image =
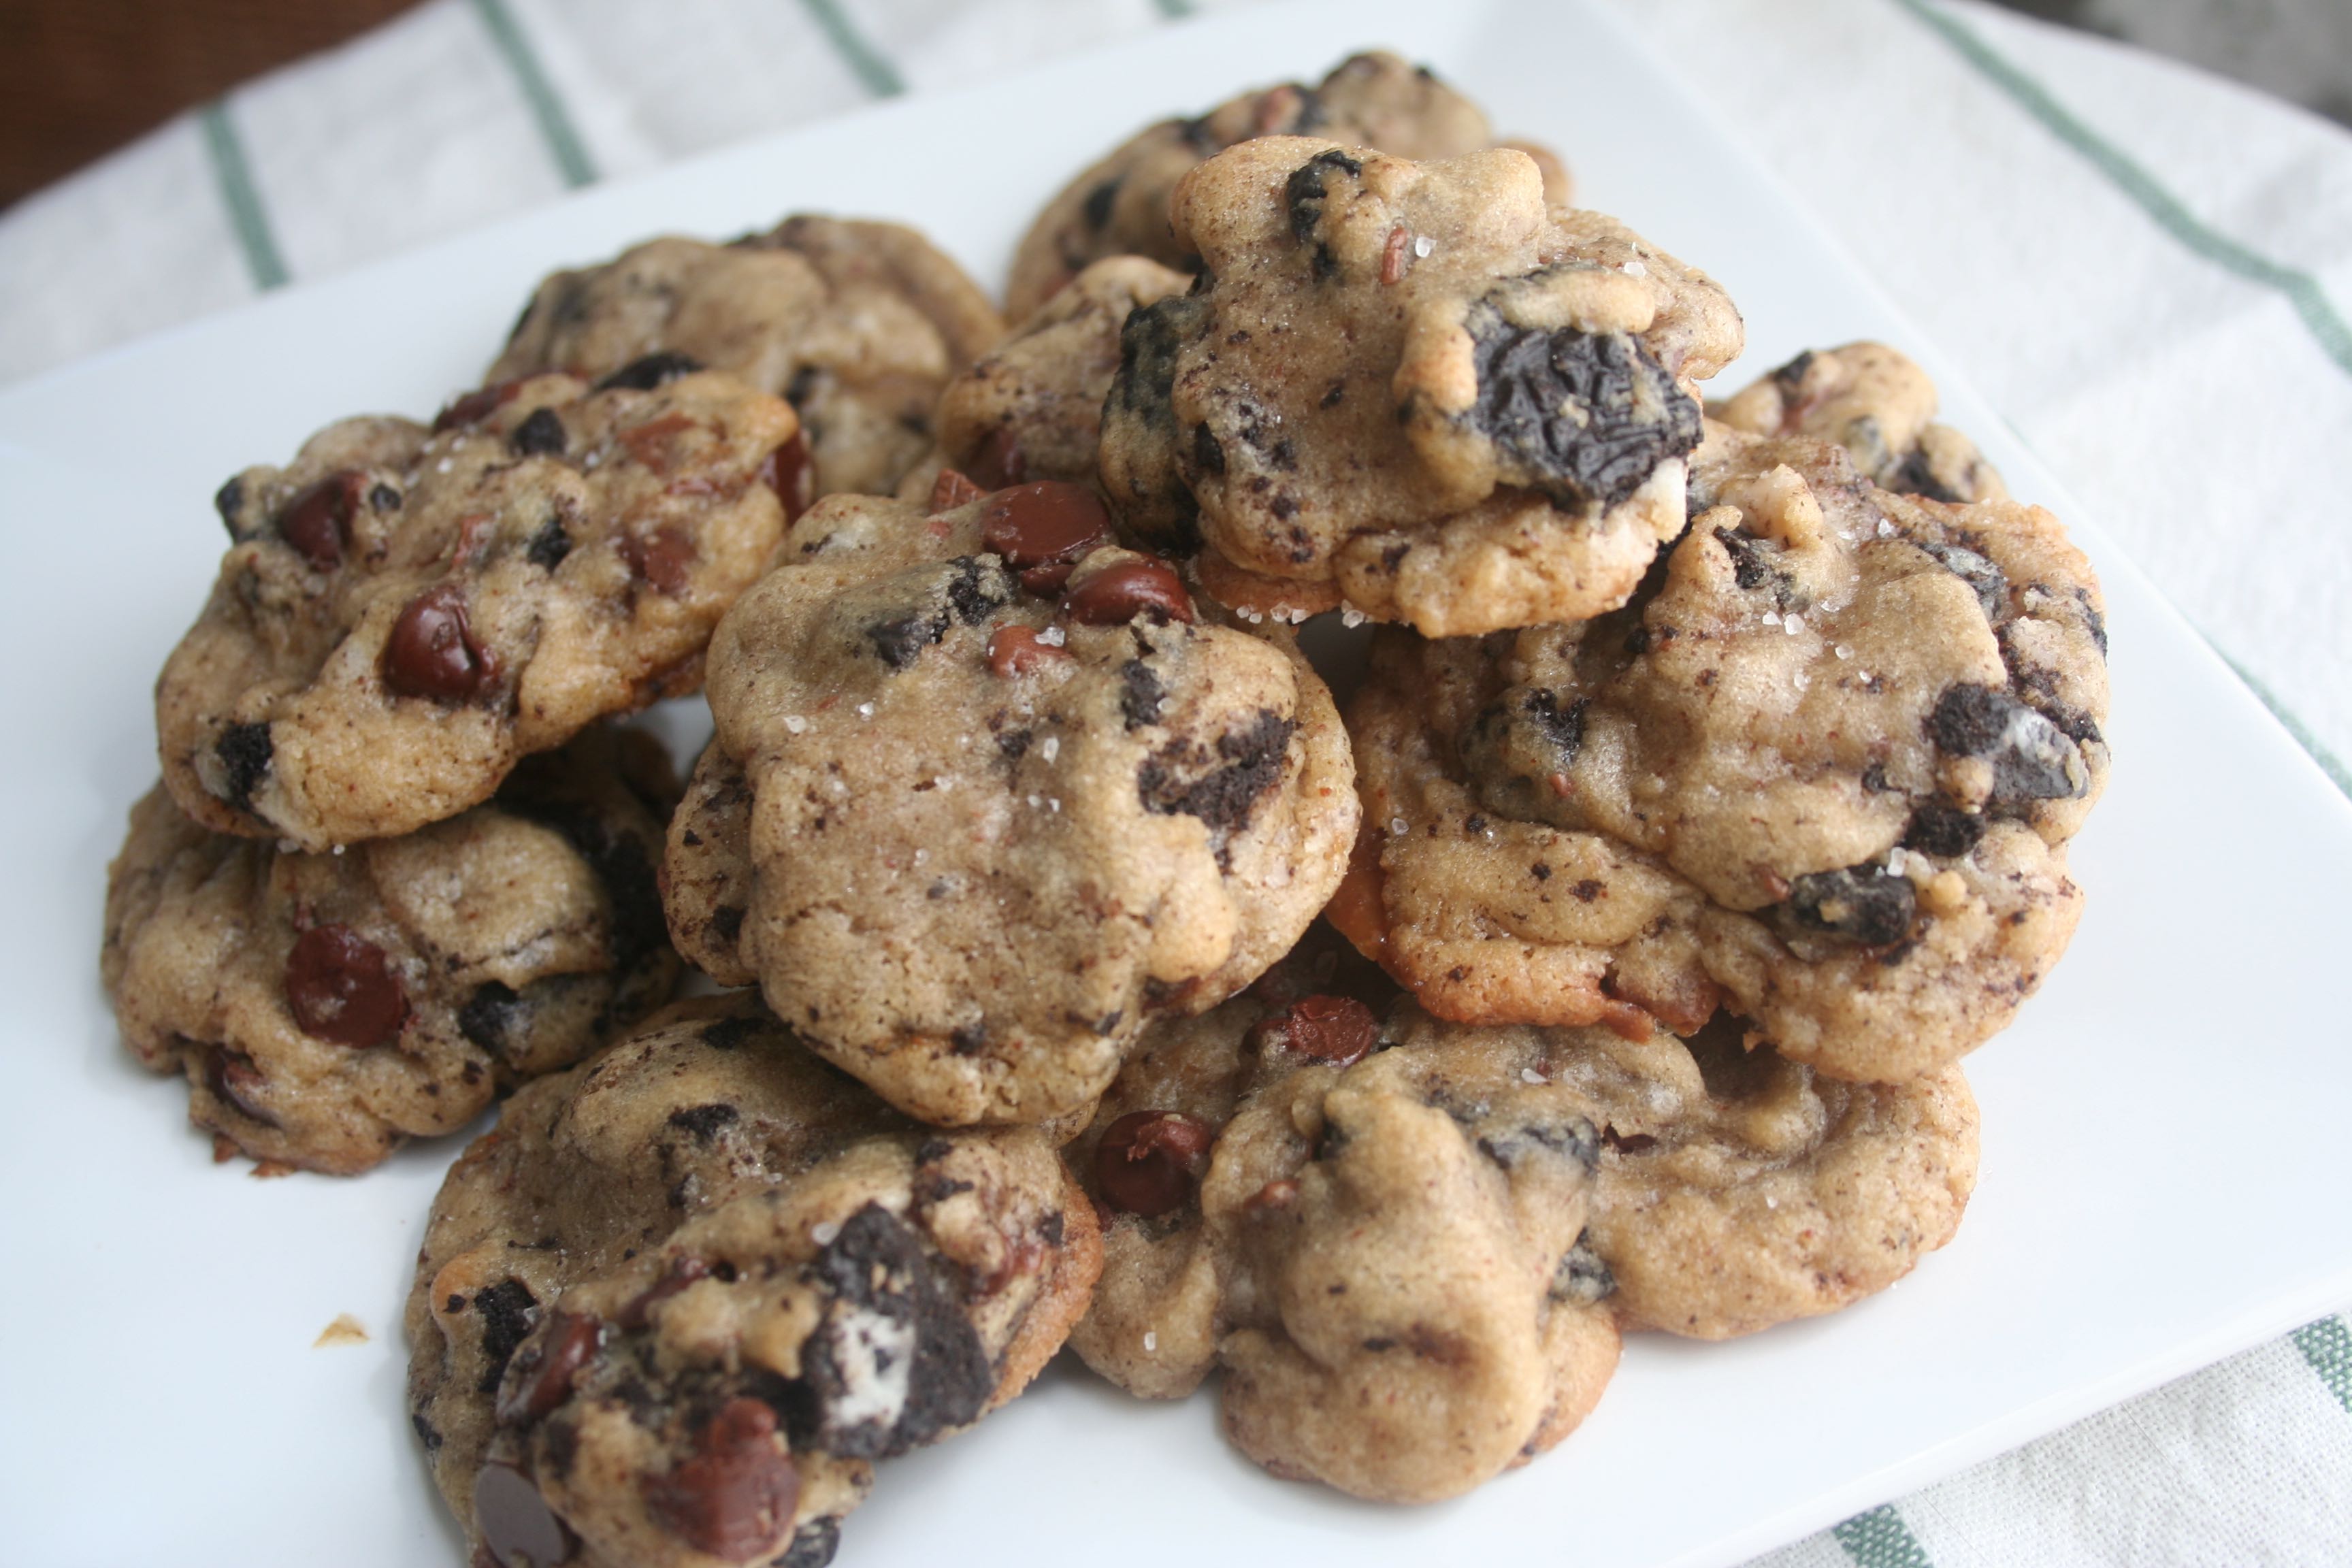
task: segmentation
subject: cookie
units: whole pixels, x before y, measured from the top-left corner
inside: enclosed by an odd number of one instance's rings
[[[1031,1130],[943,1135],[911,1124],[811,1055],[749,995],[681,1003],[584,1065],[525,1087],[451,1171],[433,1207],[407,1306],[412,1418],[437,1487],[467,1535],[473,1561],[517,1568],[570,1561],[593,1568],[683,1568],[717,1560],[820,1568],[882,1460],[955,1433],[1018,1394],[1061,1344],[1087,1300],[1101,1258],[1095,1215],[1051,1146]]]
[[[1317,135],[1417,159],[1451,157],[1495,144],[1484,112],[1428,71],[1385,52],[1371,51],[1343,60],[1315,88],[1290,81],[1240,96],[1195,119],[1175,119],[1150,125],[1074,179],[1042,211],[1016,249],[1008,290],[1008,313],[1025,318],[1090,264],[1109,256],[1136,255],[1189,271],[1199,258],[1169,229],[1169,197],[1181,177],[1207,158],[1246,139],[1273,135]],[[1538,161],[1551,203],[1566,205],[1572,193],[1568,173],[1556,155],[1532,143],[1511,143]]]
[[[887,223],[796,215],[770,231],[721,246],[677,237],[648,240],[600,266],[554,274],[541,284],[488,376],[492,384],[556,369],[598,379],[656,352],[677,355],[788,399],[799,413],[813,468],[811,498],[834,492],[887,494],[931,446],[933,409],[943,384],[1002,336],[1004,325],[983,292],[949,258],[911,228]]]
[[[1807,351],[1708,410],[1710,416],[1753,435],[1808,436],[1842,445],[1864,476],[1884,489],[1953,503],[2007,499],[2009,493],[1999,474],[1962,432],[1933,421],[1937,394],[1927,374],[1900,352],[1876,342],[1858,342],[1832,350]]]
[[[1619,1334],[1582,1237],[1601,1150],[1599,1130],[1567,1089],[1529,1075],[1525,1040],[1476,1030],[1393,1050],[1368,1006],[1354,999],[1313,994],[1279,1006],[1244,996],[1201,1018],[1157,1026],[1114,1086],[1070,1157],[1108,1214],[1103,1282],[1071,1342],[1093,1369],[1146,1397],[1181,1397],[1219,1368],[1223,1424],[1237,1447],[1274,1472],[1386,1501],[1428,1501],[1460,1494],[1559,1442],[1596,1404],[1618,1359]]]
[[[1142,257],[1122,256],[1094,262],[1022,322],[1013,334],[948,384],[939,402],[938,431],[942,460],[986,490],[1045,479],[1093,484],[1103,402],[1119,362],[1121,328],[1133,310],[1185,292],[1191,279]]]
[[[709,695],[718,730],[672,832],[667,865],[670,920],[688,955],[721,979],[759,979],[771,1004],[817,1050],[909,1113],[943,1126],[1082,1116],[1150,1016],[1204,1009],[1246,984],[1289,948],[1336,884],[1357,819],[1346,741],[1328,692],[1287,637],[1212,624],[1165,564],[1104,545],[1108,522],[1091,491],[1040,481],[932,516],[898,500],[832,497],[793,528],[786,565],[740,603],[713,640]]]
[[[1878,491],[1856,476],[1843,449],[1801,438],[1759,439],[1717,426],[1693,474],[1693,525],[1633,605],[1591,623],[1435,643],[1382,628],[1349,715],[1369,827],[1332,916],[1435,1015],[1466,1022],[1645,1026],[1644,1012],[1689,1035],[1722,1005],[1792,1059],[1840,1078],[1895,1081],[1937,1070],[2002,1028],[2062,954],[2082,909],[2064,851],[2106,778],[2105,634],[2096,578],[2050,513],[2010,501],[1954,506]]]
[[[1686,458],[1703,434],[1696,385],[1739,351],[1738,315],[1717,286],[1603,216],[1547,206],[1536,164],[1507,149],[1425,164],[1300,137],[1244,142],[1184,176],[1171,208],[1178,237],[1203,258],[1197,289],[1131,313],[1104,416],[1099,467],[1106,491],[1127,528],[1172,554],[1205,548],[1244,573],[1335,587],[1347,607],[1443,637],[1586,617],[1624,603],[1659,547],[1684,527]]]
[[[652,361],[597,386],[564,375],[539,376],[459,399],[431,428],[394,417],[345,420],[313,437],[288,468],[249,468],[224,486],[217,502],[233,541],[206,607],[168,660],[155,692],[164,782],[183,811],[214,831],[278,838],[310,850],[409,833],[488,800],[520,757],[559,745],[591,722],[699,686],[702,650],[724,609],[772,563],[784,521],[771,460],[797,433],[791,407],[720,374],[677,374]]]
[[[1718,1340],[1838,1310],[1891,1285],[1955,1236],[1975,1182],[1979,1127],[1977,1107],[1958,1068],[1948,1068],[1899,1085],[1850,1083],[1822,1076],[1765,1047],[1744,1050],[1737,1029],[1719,1022],[1686,1042],[1658,1027],[1629,1038],[1609,1028],[1480,1027],[1443,1022],[1408,1007],[1390,1029],[1401,1051],[1460,1048],[1466,1041],[1520,1063],[1520,1076],[1557,1086],[1600,1131],[1600,1150],[1580,1266],[1623,1328]]]
[[[612,736],[592,731],[562,751],[525,760],[493,801],[401,838],[369,840],[341,854],[306,853],[205,829],[183,816],[160,786],[133,807],[129,839],[110,869],[101,972],[127,1046],[149,1069],[187,1075],[191,1120],[255,1158],[341,1174],[374,1166],[407,1138],[456,1131],[488,1106],[496,1093],[572,1063],[668,997],[679,969],[663,932],[654,878],[662,847],[658,823],[614,771]]]

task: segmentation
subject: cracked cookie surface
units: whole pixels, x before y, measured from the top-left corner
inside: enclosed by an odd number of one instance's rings
[[[1311,139],[1281,136],[1243,143],[1184,176],[1171,209],[1178,236],[1203,258],[1196,289],[1130,314],[1104,417],[1100,470],[1106,491],[1128,529],[1171,553],[1204,549],[1243,573],[1335,586],[1348,606],[1441,637],[1587,617],[1623,603],[1659,547],[1684,525],[1685,459],[1702,437],[1696,385],[1739,351],[1738,315],[1716,284],[1601,215],[1547,206],[1535,163],[1515,151],[1487,151],[1426,164]]]
[[[1290,947],[1335,886],[1357,818],[1346,742],[1328,692],[1287,638],[1208,623],[1165,564],[1104,545],[1108,521],[1090,491],[1043,482],[1004,490],[934,517],[904,501],[834,497],[793,528],[787,565],[744,599],[713,642],[710,695],[718,729],[674,826],[666,869],[671,924],[688,958],[722,980],[759,979],[771,1003],[818,1050],[908,1111],[943,1125],[1082,1116],[1151,1014],[1202,1010],[1246,984]]]
[[[1384,51],[1369,51],[1340,62],[1314,88],[1292,81],[1241,95],[1196,118],[1170,120],[1148,127],[1074,179],[1041,212],[1016,250],[1008,289],[1008,314],[1026,317],[1091,263],[1117,254],[1141,256],[1171,267],[1189,269],[1196,259],[1168,226],[1169,198],[1181,176],[1215,153],[1247,139],[1273,135],[1316,135],[1416,159],[1451,157],[1494,144],[1482,110],[1430,73]],[[1530,143],[1505,143],[1519,147],[1539,163],[1549,201],[1564,205],[1571,195],[1568,172],[1552,153]]]
[[[1559,1442],[1596,1404],[1618,1360],[1619,1333],[1581,1247],[1601,1151],[1596,1127],[1568,1090],[1530,1078],[1526,1043],[1490,1030],[1397,1050],[1362,1002],[1329,995],[1297,996],[1279,1005],[1254,995],[1152,1031],[1069,1152],[1108,1214],[1103,1281],[1072,1342],[1092,1368],[1133,1394],[1179,1398],[1217,1370],[1226,1432],[1249,1457],[1276,1473],[1388,1501],[1427,1501],[1460,1494]]]
[[[553,274],[541,284],[487,379],[493,383],[553,370],[600,379],[656,353],[677,355],[791,401],[802,419],[809,499],[834,492],[888,494],[931,444],[933,408],[942,386],[1003,335],[1003,323],[983,293],[950,259],[913,229],[888,223],[796,215],[770,230],[722,246],[676,237],[649,240],[599,266]]]
[[[406,1310],[411,1415],[435,1480],[477,1555],[503,1568],[698,1568],[715,1560],[822,1568],[881,1460],[953,1434],[1018,1394],[1059,1346],[1087,1298],[1101,1258],[1094,1211],[1049,1144],[1031,1130],[941,1134],[912,1124],[810,1054],[750,996],[683,1002],[576,1069],[525,1087],[452,1170],[434,1205]]]
[[[2082,906],[2063,851],[2105,781],[2104,622],[2095,578],[2048,512],[2002,500],[1959,507],[1881,492],[1860,479],[1841,449],[1800,438],[1760,440],[1719,426],[1693,474],[1694,524],[1632,606],[1585,625],[1434,643],[1383,629],[1350,714],[1369,826],[1333,916],[1435,1014],[1465,1021],[1582,1024],[1651,1014],[1687,1035],[1723,1005],[1792,1058],[1840,1077],[1898,1081],[1947,1065],[2003,1026],[2063,952]]]
[[[486,1108],[495,1093],[572,1063],[667,997],[679,970],[662,929],[656,884],[662,829],[605,759],[606,737],[592,733],[561,752],[528,759],[492,802],[401,838],[367,841],[339,856],[299,852],[206,830],[184,817],[159,786],[133,808],[130,837],[110,870],[102,971],[127,1046],[148,1068],[187,1076],[191,1120],[254,1157],[341,1174],[376,1165],[406,1138],[456,1131]]]
[[[699,686],[702,650],[724,609],[772,564],[784,525],[771,460],[798,428],[789,405],[716,374],[659,378],[661,367],[600,388],[566,375],[537,376],[460,398],[431,428],[394,417],[346,420],[316,435],[286,468],[249,468],[225,485],[217,501],[233,540],[206,607],[169,658],[155,691],[163,778],[181,809],[214,831],[280,838],[310,850],[410,832],[487,800],[520,757],[559,745],[591,722]]]

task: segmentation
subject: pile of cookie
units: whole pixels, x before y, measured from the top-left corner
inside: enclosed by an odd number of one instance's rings
[[[1215,1372],[1232,1440],[1271,1472],[1401,1502],[1453,1497],[1559,1443],[1601,1397],[1628,1330],[1721,1339],[1837,1308],[1889,1284],[1954,1234],[1975,1176],[1978,1115],[1956,1060],[2005,1026],[2063,952],[2081,909],[2064,850],[2107,774],[2101,600],[2086,560],[1934,415],[1927,378],[1877,344],[1808,353],[1712,407],[1698,388],[1741,351],[1741,318],[1708,277],[1570,200],[1558,159],[1495,140],[1483,112],[1426,71],[1372,54],[1138,134],[1055,196],[1018,251],[1006,324],[956,265],[903,226],[803,216],[725,246],[663,237],[541,287],[487,378],[432,420],[348,419],[219,492],[231,544],[211,598],[156,686],[162,773],[110,875],[103,972],[132,1051],[188,1080],[191,1115],[226,1156],[350,1174],[506,1100],[435,1203],[408,1309],[415,1434],[478,1563],[822,1564],[882,1459],[967,1426],[1019,1392],[1062,1345],[1138,1396],[1181,1397]],[[633,711],[702,690],[716,731],[684,784]]]

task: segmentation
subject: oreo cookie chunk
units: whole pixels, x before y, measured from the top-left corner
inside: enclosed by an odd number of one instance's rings
[[[1204,550],[1234,571],[1327,589],[1357,612],[1443,637],[1584,618],[1620,605],[1685,520],[1685,458],[1702,437],[1696,384],[1737,354],[1743,337],[1738,313],[1716,284],[1602,216],[1547,206],[1537,164],[1516,151],[1486,151],[1426,164],[1307,137],[1269,137],[1226,151],[1184,177],[1174,195],[1171,221],[1204,264],[1195,292],[1134,311],[1124,328],[1122,363],[1106,405],[1100,468],[1107,493],[1129,531],[1170,551]]]
[[[255,1159],[348,1174],[378,1164],[406,1138],[456,1131],[516,1084],[569,1065],[668,997],[679,970],[662,927],[656,887],[661,828],[614,771],[612,737],[593,731],[562,751],[525,760],[492,802],[400,838],[368,841],[341,855],[311,854],[211,832],[186,819],[160,787],[133,807],[130,837],[110,870],[101,970],[127,1044],[144,1067],[187,1076],[191,1120]]]
[[[943,385],[1003,335],[1003,324],[985,295],[955,263],[912,228],[887,223],[796,215],[772,230],[721,246],[675,237],[645,241],[601,266],[554,274],[541,284],[488,376],[493,382],[558,369],[594,378],[628,374],[649,358],[722,371],[792,402],[801,419],[804,443],[785,454],[785,476],[796,510],[829,492],[888,494],[931,445],[932,410]]]
[[[1755,436],[1810,436],[1843,446],[1863,476],[1885,489],[1948,503],[2007,499],[2008,492],[1999,474],[1960,431],[1935,422],[1937,391],[1924,371],[1899,352],[1876,342],[1858,342],[1832,350],[1807,351],[1708,410],[1711,416]]]
[[[1142,1397],[1179,1398],[1219,1370],[1224,1427],[1238,1447],[1267,1469],[1381,1500],[1419,1502],[1458,1495],[1557,1445],[1595,1405],[1617,1362],[1620,1334],[1585,1247],[1601,1135],[1578,1098],[1528,1069],[1538,1056],[1523,1038],[1471,1031],[1401,1048],[1360,999],[1315,994],[1236,1000],[1201,1018],[1161,1025],[1148,1035],[1070,1154],[1108,1216],[1103,1281],[1072,1342],[1095,1371]]]
[[[434,1205],[407,1308],[412,1422],[435,1479],[479,1561],[522,1568],[568,1562],[642,1568],[711,1561],[823,1564],[873,1480],[873,1464],[958,1432],[1019,1393],[1060,1345],[1085,1303],[1101,1261],[1095,1213],[1048,1143],[1032,1131],[941,1134],[914,1126],[808,1053],[748,995],[681,1003],[577,1069],[526,1087],[452,1170]]]
[[[1094,261],[1125,253],[1190,270],[1199,262],[1168,226],[1169,197],[1182,175],[1216,153],[1252,138],[1272,135],[1318,135],[1418,159],[1452,157],[1495,144],[1484,112],[1431,73],[1386,52],[1371,51],[1345,59],[1313,87],[1291,81],[1241,95],[1196,118],[1169,120],[1150,126],[1079,174],[1045,205],[1016,249],[1008,290],[1009,314],[1025,318]],[[1540,162],[1549,201],[1564,205],[1571,196],[1568,171],[1549,151],[1524,142],[1513,143]]]
[[[738,605],[712,645],[710,697],[718,731],[672,834],[668,865],[671,922],[688,956],[724,979],[757,977],[770,1003],[818,1051],[906,1111],[942,1126],[1084,1116],[1150,1016],[1204,1010],[1249,983],[1290,947],[1336,884],[1357,818],[1346,742],[1328,693],[1288,639],[1212,623],[1168,565],[1108,545],[1108,521],[1090,490],[1047,481],[1000,491],[931,517],[904,501],[833,497],[793,528],[785,565]]]
[[[391,417],[344,421],[313,437],[287,469],[247,469],[219,498],[232,542],[207,605],[166,663],[155,692],[163,780],[181,810],[212,831],[284,840],[310,851],[409,833],[488,800],[520,758],[557,746],[592,722],[699,686],[701,651],[724,608],[771,565],[785,523],[773,460],[798,433],[791,407],[728,376],[662,372],[604,384],[553,374],[496,385],[456,401],[431,428]]]
[[[1883,492],[1860,479],[1841,448],[1801,438],[1757,439],[1718,426],[1694,468],[1692,527],[1633,604],[1607,618],[1475,641],[1431,642],[1383,630],[1349,718],[1371,824],[1333,916],[1436,1015],[1465,1022],[1645,1026],[1644,1013],[1688,1035],[1723,1005],[1790,1058],[1837,1077],[1894,1082],[1938,1070],[2003,1027],[2063,953],[2082,909],[2064,851],[2106,779],[2105,631],[2096,578],[2048,512],[2002,500],[1959,507]]]

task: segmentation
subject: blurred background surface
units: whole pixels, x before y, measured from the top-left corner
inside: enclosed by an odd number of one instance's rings
[[[0,0],[0,208],[185,110],[267,69],[352,37],[415,4],[411,0]],[[2231,77],[2352,125],[2352,0],[1999,0],[2011,10],[2135,43]]]

